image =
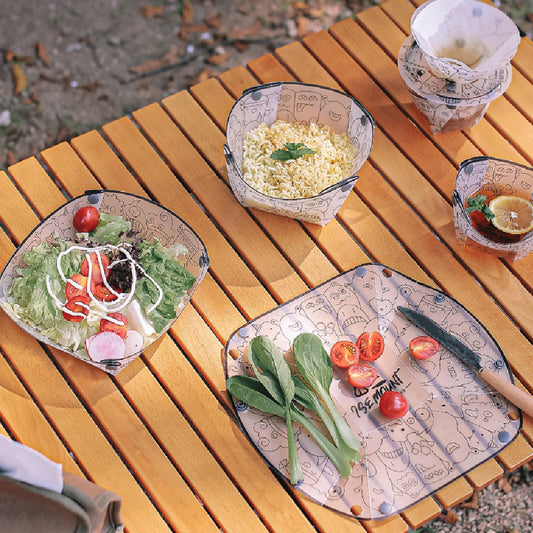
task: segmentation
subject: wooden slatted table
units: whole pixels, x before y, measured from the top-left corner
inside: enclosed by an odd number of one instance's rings
[[[42,452],[71,471],[123,495],[126,530],[132,533],[234,531],[402,532],[416,528],[469,497],[472,493],[533,458],[533,423],[526,417],[521,435],[500,454],[408,510],[385,521],[362,521],[327,510],[278,480],[237,427],[225,386],[221,351],[230,334],[248,320],[361,263],[377,260],[455,297],[488,327],[507,357],[521,386],[533,391],[533,255],[515,264],[459,247],[453,227],[451,195],[458,166],[464,159],[485,154],[533,165],[533,43],[524,37],[513,61],[513,82],[504,96],[492,103],[483,121],[471,130],[432,136],[426,121],[414,106],[396,67],[396,55],[409,30],[410,15],[421,0],[385,0],[382,4],[295,43],[172,96],[65,143],[59,144],[0,173],[1,201],[0,261],[3,266],[17,246],[39,221],[69,198],[95,188],[117,189],[151,197],[180,215],[196,230],[208,249],[212,267],[185,311],[164,339],[114,378],[63,353],[38,344],[0,311],[0,431]],[[222,148],[226,117],[235,99],[247,88],[260,83],[292,79],[334,87],[356,96],[376,119],[376,137],[369,161],[361,168],[360,179],[336,218],[323,228],[240,206],[230,191]]]

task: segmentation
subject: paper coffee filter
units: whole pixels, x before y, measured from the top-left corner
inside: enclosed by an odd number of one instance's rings
[[[496,68],[510,61],[515,54],[520,40],[518,28],[508,16],[494,7],[476,0],[432,0],[423,4],[416,10],[411,19],[411,31],[419,46],[436,75],[464,80],[473,79],[482,73]]]

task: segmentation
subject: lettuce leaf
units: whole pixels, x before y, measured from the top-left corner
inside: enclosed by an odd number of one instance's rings
[[[120,216],[101,212],[99,221],[97,227],[89,234],[89,238],[93,241],[103,244],[109,243],[116,246],[121,240],[120,234],[131,229],[131,223],[125,220]]]
[[[165,249],[156,238],[153,243],[142,241],[138,246],[140,253],[140,262],[142,267],[146,272],[161,288],[163,292],[163,297],[159,305],[146,316],[152,321],[155,330],[159,333],[167,326],[168,322],[177,316],[176,309],[182,297],[193,285],[196,279],[181,263],[176,260],[173,253],[169,253],[169,248]],[[141,277],[136,283],[135,296],[144,310],[157,300],[159,292],[156,286],[146,277]],[[173,252],[177,251],[184,252],[185,248],[181,245],[179,249],[173,249]]]
[[[52,244],[44,242],[23,254],[22,260],[26,267],[17,269],[18,276],[13,280],[9,293],[12,300],[12,308],[22,319],[33,324],[37,324],[43,329],[51,328],[60,320],[66,322],[48,292],[46,284],[46,277],[49,276],[49,281],[52,292],[63,301],[65,284],[59,277],[57,269],[57,259],[61,251],[66,250],[69,245],[66,241],[57,241]],[[62,257],[61,266],[67,278],[79,271],[82,258],[77,254],[67,254]]]

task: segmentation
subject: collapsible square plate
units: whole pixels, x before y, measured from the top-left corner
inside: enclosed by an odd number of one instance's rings
[[[345,369],[335,368],[330,393],[356,436],[362,443],[362,461],[354,466],[350,478],[341,479],[331,462],[301,427],[295,425],[296,442],[305,480],[298,489],[324,506],[363,519],[383,519],[415,504],[500,452],[519,434],[522,420],[518,410],[483,382],[454,355],[443,347],[433,356],[425,361],[412,358],[408,348],[410,339],[426,334],[397,311],[399,305],[418,309],[480,354],[482,367],[488,367],[512,382],[513,377],[503,353],[482,324],[454,299],[383,265],[365,264],[342,274],[249,322],[233,333],[226,345],[226,376],[253,374],[244,352],[248,342],[257,335],[266,335],[283,351],[287,351],[298,334],[305,332],[319,335],[327,352],[339,340],[356,340],[363,331],[378,331],[383,335],[386,347],[382,356],[370,364],[378,370],[379,379],[369,389],[356,389],[347,382]],[[235,410],[243,429],[265,459],[280,474],[288,480],[288,449],[285,422],[277,417],[250,408],[241,402],[234,402]],[[378,401],[383,392],[394,389],[403,392],[411,408],[402,419],[387,419],[379,412]]]
[[[110,190],[89,191],[85,194],[71,200],[52,213],[37,226],[19,246],[4,268],[0,277],[0,304],[6,313],[23,329],[38,340],[85,361],[111,374],[116,374],[139,356],[141,351],[128,357],[105,362],[96,362],[78,355],[72,351],[52,341],[33,326],[23,321],[14,313],[9,305],[9,289],[13,280],[17,275],[17,269],[23,265],[22,254],[45,241],[50,242],[55,236],[67,240],[72,240],[76,234],[72,223],[73,217],[79,208],[89,205],[94,205],[102,212],[121,216],[126,220],[130,221],[133,229],[138,232],[138,236],[152,242],[156,237],[166,247],[179,243],[185,245],[188,253],[178,258],[184,266],[196,279],[193,285],[176,304],[177,318],[186,306],[198,285],[204,277],[209,267],[209,258],[205,246],[191,227],[175,214],[156,202],[128,193]],[[173,319],[158,337],[168,330],[176,319]]]

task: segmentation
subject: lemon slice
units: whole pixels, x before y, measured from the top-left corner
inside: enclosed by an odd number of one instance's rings
[[[523,198],[515,196],[498,196],[490,201],[489,207],[495,216],[491,222],[498,229],[503,232],[511,234],[523,234],[528,232],[533,229],[533,204],[529,201]]]

